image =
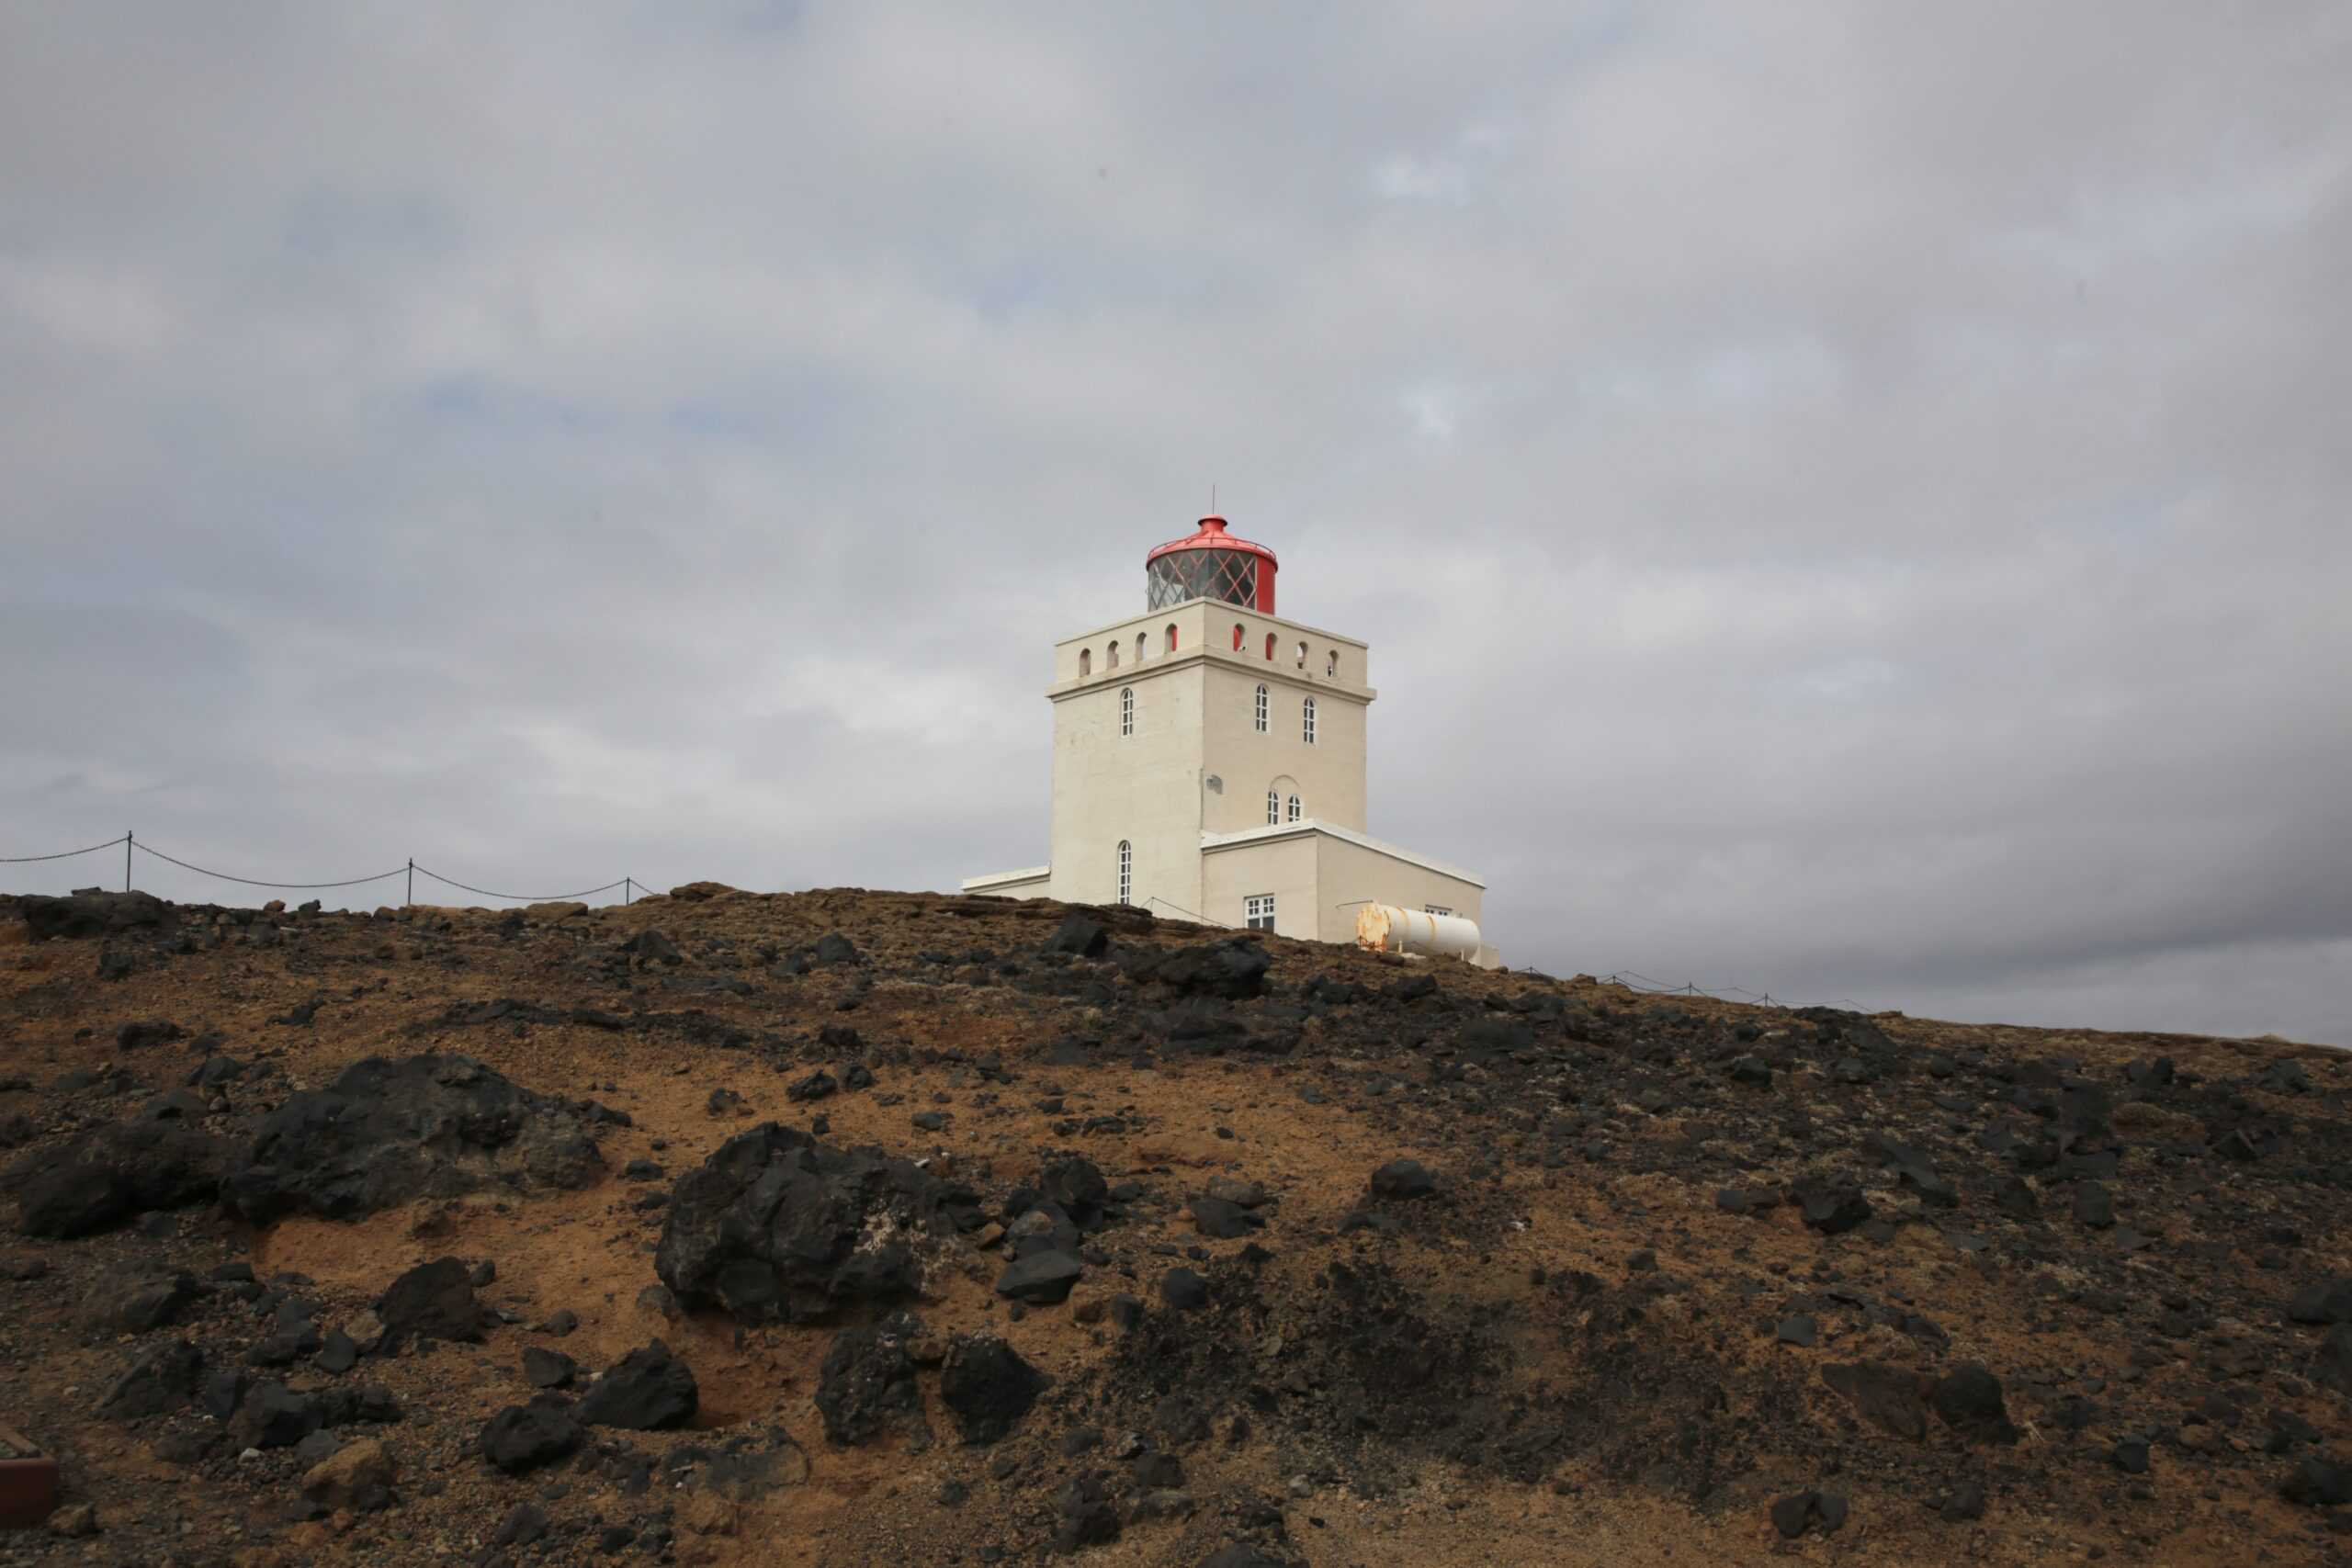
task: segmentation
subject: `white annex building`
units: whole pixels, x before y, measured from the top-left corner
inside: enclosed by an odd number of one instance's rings
[[[1411,950],[1447,952],[1492,967],[1499,959],[1478,933],[1484,882],[1473,874],[1368,836],[1365,719],[1374,697],[1366,643],[1276,616],[1274,552],[1227,534],[1225,519],[1208,516],[1194,533],[1147,556],[1148,612],[1056,644],[1049,697],[1055,711],[1049,865],[966,879],[967,894],[1148,906],[1157,915],[1331,942],[1365,939]]]

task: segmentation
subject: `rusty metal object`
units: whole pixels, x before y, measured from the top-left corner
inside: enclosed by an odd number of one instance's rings
[[[58,1472],[54,1458],[40,1452],[29,1438],[12,1427],[0,1424],[0,1529],[40,1527],[56,1506]]]

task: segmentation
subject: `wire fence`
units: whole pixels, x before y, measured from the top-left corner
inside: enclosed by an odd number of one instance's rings
[[[1783,1008],[1815,1005],[1837,1006],[1859,1012],[1868,1010],[1861,1003],[1849,998],[1830,998],[1821,1003],[1801,1003],[1736,987],[1706,988],[1689,982],[1677,986],[1627,969],[1623,969],[1597,977],[1603,983],[1619,985],[1645,994],[1666,996],[1692,996],[1729,1001],[1743,1001],[1758,1005]]]
[[[143,854],[198,875],[241,886],[279,891],[323,891],[351,888],[403,878],[403,903],[414,904],[414,880],[419,877],[483,897],[526,903],[537,903],[578,899],[620,890],[625,903],[633,901],[635,891],[645,884],[630,875],[588,889],[573,892],[523,895],[489,890],[437,874],[410,858],[401,865],[375,874],[333,881],[274,881],[220,872],[174,856],[135,839],[135,831],[128,830],[120,837],[82,849],[24,856],[0,856],[0,864],[27,864],[67,860],[120,847],[124,853],[123,890],[131,889],[135,854]]]

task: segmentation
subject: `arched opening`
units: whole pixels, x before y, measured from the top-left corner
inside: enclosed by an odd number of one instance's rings
[[[1133,688],[1123,688],[1120,694],[1121,734],[1125,737],[1131,737],[1135,732],[1135,715],[1136,711],[1135,695]]]
[[[1277,643],[1275,634],[1269,632],[1266,637],[1264,646],[1266,660],[1272,661],[1275,658]]]
[[[1317,707],[1315,699],[1311,696],[1305,699],[1303,706],[1303,739],[1306,744],[1314,744],[1316,740]]]
[[[1267,733],[1270,728],[1270,691],[1264,683],[1256,685],[1254,704],[1254,728],[1258,733]]]
[[[1335,649],[1327,654],[1327,677],[1336,678],[1339,672],[1339,655]]]
[[[1091,674],[1091,650],[1087,649],[1082,649],[1079,660],[1079,674],[1080,678],[1086,678]]]
[[[1117,903],[1124,906],[1130,903],[1132,887],[1132,865],[1133,858],[1131,841],[1121,840],[1117,850]]]
[[[1304,815],[1303,799],[1298,781],[1288,775],[1278,775],[1269,783],[1266,798],[1266,821],[1271,827],[1301,820]]]
[[[1247,629],[1240,624],[1236,623],[1232,631],[1232,649],[1237,652],[1243,651]]]
[[[1106,670],[1114,670],[1118,668],[1120,651],[1118,643],[1114,640],[1106,646]]]
[[[1296,661],[1296,669],[1305,670],[1307,666],[1309,651],[1307,643],[1301,641],[1297,644]]]
[[[1170,624],[1165,628],[1166,649],[1169,653],[1175,653],[1178,649],[1178,628],[1174,624]]]

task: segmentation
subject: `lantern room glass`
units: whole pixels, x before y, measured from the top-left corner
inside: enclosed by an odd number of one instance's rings
[[[1213,548],[1175,550],[1148,562],[1148,610],[1155,612],[1196,599],[1208,599],[1254,609],[1257,604],[1260,557],[1250,552]]]

